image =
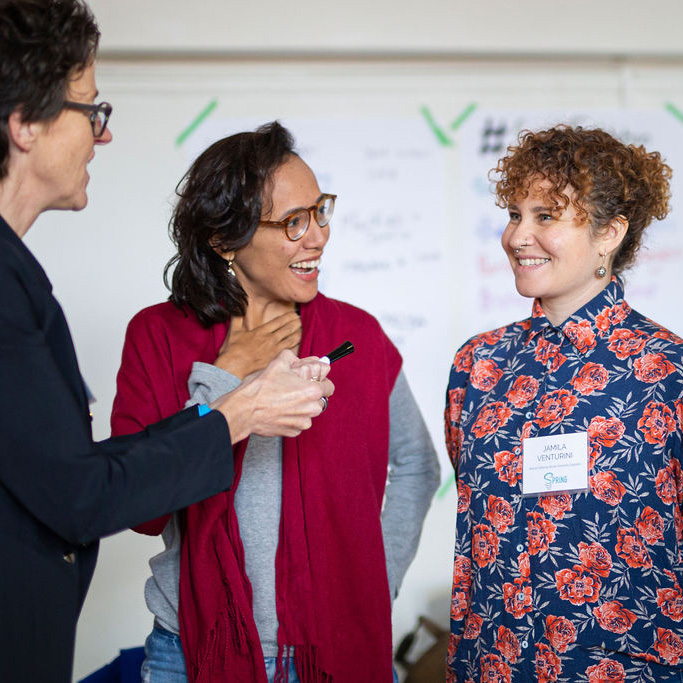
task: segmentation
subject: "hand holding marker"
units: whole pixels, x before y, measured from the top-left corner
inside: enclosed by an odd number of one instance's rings
[[[350,341],[346,341],[332,351],[320,358],[320,362],[330,364],[350,354],[354,351],[354,346]],[[321,397],[322,409],[321,413],[325,411],[329,402],[326,397]]]

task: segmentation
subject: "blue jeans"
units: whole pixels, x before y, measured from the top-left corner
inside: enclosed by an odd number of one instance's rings
[[[146,657],[142,665],[141,674],[143,683],[187,683],[185,663],[181,642],[179,636],[155,625],[153,631],[147,638],[145,644],[145,653]],[[272,683],[275,675],[277,658],[265,658],[266,672],[270,683]],[[301,683],[295,669],[293,659],[289,661],[288,683]]]
[[[145,644],[145,653],[146,657],[142,665],[141,674],[143,683],[187,683],[187,679],[184,656],[179,636],[155,625],[153,631],[147,638]],[[272,683],[275,675],[277,658],[265,658],[266,672],[270,683]],[[295,669],[293,659],[289,660],[288,683],[301,683]],[[395,669],[393,673],[394,683],[398,683],[398,679]]]

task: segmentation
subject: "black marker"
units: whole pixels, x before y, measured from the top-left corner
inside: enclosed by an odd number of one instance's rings
[[[319,361],[330,364],[342,358],[347,355],[351,354],[354,350],[354,346],[350,341],[346,341],[338,347],[329,353],[319,359],[321,360]]]

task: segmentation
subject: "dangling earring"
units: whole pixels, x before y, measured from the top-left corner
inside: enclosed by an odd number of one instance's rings
[[[233,261],[232,259],[228,259],[226,264],[227,266],[227,271],[230,276],[235,277],[235,273],[233,268],[232,267]]]
[[[602,264],[596,269],[595,273],[598,278],[602,278],[606,276],[607,272],[606,265],[605,267],[606,259],[606,253],[602,254],[603,259]]]

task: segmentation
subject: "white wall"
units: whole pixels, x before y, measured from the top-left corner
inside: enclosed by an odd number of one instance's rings
[[[112,124],[114,144],[98,151],[91,168],[90,206],[78,215],[56,214],[42,217],[26,239],[45,266],[70,322],[84,376],[99,400],[94,406],[96,438],[105,438],[125,324],[139,308],[166,298],[160,273],[172,250],[165,235],[173,188],[188,164],[185,152],[173,144],[176,135],[212,97],[218,96],[217,118],[292,117],[304,110],[320,118],[414,116],[419,105],[426,104],[444,121],[474,101],[481,107],[542,109],[660,108],[669,100],[683,110],[683,43],[680,39],[683,5],[676,0],[643,3],[603,2],[448,2],[441,0],[403,5],[383,0],[374,2],[312,3],[128,0],[94,0],[91,4],[104,32],[98,82],[103,97],[116,105]],[[160,541],[125,532],[104,541],[98,566],[79,626],[75,672],[76,680],[113,658],[120,648],[141,644],[152,623],[141,596],[149,557],[160,549]],[[419,552],[394,609],[397,638],[411,628],[418,614],[428,613],[447,625],[455,500],[452,488],[432,506]],[[455,350],[477,321],[457,316],[454,302],[469,283],[458,279],[461,231],[454,202],[460,197],[457,142],[444,161],[451,186],[443,188],[448,225],[448,251],[454,265],[442,308],[450,323],[444,345]],[[439,415],[449,361],[431,356],[424,360],[435,377],[432,394],[420,398],[443,459]],[[422,370],[413,362],[410,373]]]

